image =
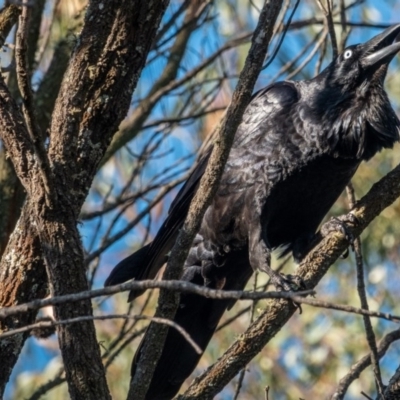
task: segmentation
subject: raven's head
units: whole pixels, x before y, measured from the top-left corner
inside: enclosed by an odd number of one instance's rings
[[[400,23],[389,28],[365,43],[347,47],[323,72],[314,79],[317,88],[323,86],[323,90],[315,91],[314,104],[313,108],[319,113],[330,127],[329,138],[331,142],[330,146],[336,154],[341,156],[368,159],[383,148],[392,147],[395,141],[399,140],[400,122],[391,106],[383,85],[389,63],[400,50],[400,41],[395,41],[400,35]]]
[[[400,24],[390,27],[380,34],[374,37],[366,43],[349,46],[337,57],[327,69],[328,83],[341,87],[343,91],[352,90],[357,90],[366,91],[370,85],[383,84],[389,63],[400,50],[400,41],[395,41],[398,36],[400,40]]]

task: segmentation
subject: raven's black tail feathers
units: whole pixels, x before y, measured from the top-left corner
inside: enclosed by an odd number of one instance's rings
[[[104,286],[109,286],[118,284],[134,279],[138,281],[146,279],[153,279],[156,275],[161,267],[167,260],[167,256],[159,257],[154,261],[152,258],[152,253],[151,251],[153,242],[149,243],[129,256],[116,265],[105,282]],[[144,293],[144,290],[131,290],[128,297],[128,303],[137,297]],[[147,268],[148,266],[154,264],[155,268]]]
[[[185,380],[193,371],[201,357],[178,331],[170,327],[162,353],[155,370],[146,398],[148,400],[167,400],[173,398]],[[174,322],[181,326],[200,347],[204,352],[224,312],[235,303],[231,300],[219,300],[188,293],[182,293],[178,310]],[[218,275],[219,279],[213,282],[209,282],[208,287],[214,287],[223,280],[225,290],[242,290],[253,272],[248,261],[247,251],[228,257],[227,261],[223,267],[218,267]],[[182,279],[198,285],[204,285],[204,280],[202,272],[202,267],[198,266],[186,267]],[[133,378],[142,348],[141,342],[134,358],[131,372]],[[229,273],[223,274],[224,270]],[[226,276],[221,279],[222,274]]]
[[[123,283],[131,279],[142,279],[143,267],[146,263],[147,254],[151,243],[149,243],[117,264],[112,271],[106,280],[103,286],[110,286],[118,284]]]
[[[218,267],[212,263],[212,259],[202,260],[207,254],[202,242],[202,238],[198,235],[185,266],[184,273],[181,279],[198,285],[227,290],[243,290],[253,271],[249,262],[247,248],[226,254],[225,258]],[[165,344],[160,358],[157,364],[146,398],[148,400],[164,400],[171,399],[179,390],[183,382],[193,371],[201,357],[178,331],[173,328],[169,328]],[[234,304],[234,300],[223,300],[213,299],[189,293],[182,293],[178,310],[173,322],[181,326],[200,347],[204,352],[224,312]],[[150,243],[119,263],[110,274],[105,283],[106,286],[122,283],[131,279],[140,280],[148,278],[148,272],[156,268],[147,268],[151,255],[152,243]],[[142,342],[138,348],[132,364],[132,377],[134,376],[138,360],[142,350]],[[131,291],[129,301],[138,296],[141,291]],[[161,259],[156,261],[161,263]]]

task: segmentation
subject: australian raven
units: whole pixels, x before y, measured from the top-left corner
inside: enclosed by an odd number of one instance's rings
[[[400,48],[400,42],[395,41],[400,32],[400,24],[389,28],[366,43],[347,47],[326,69],[313,79],[301,81],[284,81],[270,85],[255,94],[247,108],[236,134],[233,146],[217,192],[203,219],[201,227],[187,259],[182,279],[212,288],[231,290],[243,289],[254,270],[266,271],[277,288],[290,290],[293,284],[289,278],[276,273],[270,266],[270,254],[273,249],[283,248],[298,260],[307,252],[311,241],[324,217],[346,186],[362,161],[370,159],[383,148],[391,148],[399,138],[400,122],[391,106],[383,86],[388,65]],[[137,280],[154,278],[165,261],[181,227],[208,161],[211,149],[198,162],[194,170],[172,204],[168,216],[153,241],[118,264],[107,279],[106,285],[113,285],[133,278]],[[198,363],[199,357],[180,334],[170,329],[146,398],[150,400],[171,399]],[[191,294],[182,294],[175,321],[185,329],[204,351],[224,311],[232,305],[231,301],[209,299]],[[132,366],[132,377],[141,351],[140,346]],[[137,296],[139,292],[131,292],[129,300]]]

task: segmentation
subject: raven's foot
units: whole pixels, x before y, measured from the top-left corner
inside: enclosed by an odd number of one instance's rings
[[[324,237],[328,235],[332,232],[338,232],[342,233],[345,238],[349,243],[354,252],[354,244],[355,238],[353,234],[349,229],[347,224],[356,225],[359,223],[358,218],[351,213],[347,215],[342,217],[334,217],[329,221],[322,226],[321,231],[322,236]],[[344,252],[345,256],[349,253],[345,254]]]
[[[279,273],[276,273],[270,276],[272,284],[274,285],[277,291],[291,291],[295,292],[301,290],[305,290],[306,286],[303,279],[299,275],[295,275]]]

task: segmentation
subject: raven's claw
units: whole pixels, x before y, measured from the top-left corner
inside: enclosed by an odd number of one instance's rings
[[[300,276],[296,275],[286,274],[280,273],[271,277],[271,281],[275,287],[277,291],[285,291],[289,292],[290,291],[294,292],[307,289],[303,280]]]
[[[355,238],[353,234],[347,225],[348,222],[354,225],[358,224],[358,220],[352,213],[347,216],[341,217],[334,217],[329,221],[322,226],[321,232],[324,237],[328,235],[332,232],[336,232],[338,231],[343,234],[345,238],[349,243],[353,251],[354,249],[354,244]]]

